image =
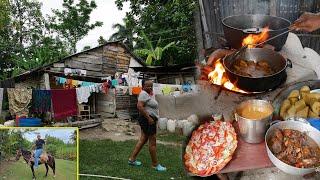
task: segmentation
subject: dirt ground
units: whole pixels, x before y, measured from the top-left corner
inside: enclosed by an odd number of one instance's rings
[[[140,129],[139,125],[135,123],[128,120],[123,120],[116,118],[111,118],[109,119],[104,119],[101,126],[93,128],[86,129],[80,131],[80,139],[89,140],[97,139],[98,140],[106,139],[110,139],[114,141],[119,141],[134,140],[139,138],[140,130]]]

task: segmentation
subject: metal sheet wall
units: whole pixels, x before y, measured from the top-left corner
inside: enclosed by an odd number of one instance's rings
[[[202,19],[202,25],[207,25],[207,31],[203,31],[204,43],[205,49],[212,48],[219,48],[218,38],[223,36],[223,32],[221,20],[225,17],[233,15],[244,14],[262,14],[273,15],[285,18],[293,22],[305,11],[310,12],[320,12],[320,0],[199,0],[200,6],[202,8],[201,15],[206,17]],[[320,54],[320,30],[312,33],[302,33],[298,34],[302,43],[305,47],[309,47],[315,50]]]

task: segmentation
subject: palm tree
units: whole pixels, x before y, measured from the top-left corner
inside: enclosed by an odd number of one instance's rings
[[[133,34],[132,30],[129,29],[124,25],[117,23],[112,26],[113,29],[117,29],[117,32],[114,33],[110,36],[109,41],[114,41],[121,40],[131,49],[133,49]]]
[[[146,36],[144,32],[141,33],[141,34],[146,46],[146,48],[140,49],[138,49],[134,51],[135,53],[136,54],[140,56],[147,56],[146,60],[146,64],[149,65],[151,65],[158,61],[160,61],[162,58],[163,52],[172,47],[175,43],[176,42],[171,42],[163,47],[160,47],[161,39],[160,37],[155,47],[153,46],[151,40]]]

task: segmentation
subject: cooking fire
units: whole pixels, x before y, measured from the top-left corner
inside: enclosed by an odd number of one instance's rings
[[[249,94],[250,92],[245,91],[239,88],[229,80],[228,76],[226,75],[226,71],[222,63],[222,59],[218,59],[211,67],[202,68],[207,72],[207,79],[213,84],[217,85],[222,86],[227,89],[233,91],[246,94]],[[269,29],[268,27],[264,27],[261,33],[257,34],[250,34],[246,37],[244,38],[242,42],[242,46],[248,45],[248,48],[255,48],[255,45],[252,44],[257,44],[264,41],[268,39],[269,35],[268,33]]]

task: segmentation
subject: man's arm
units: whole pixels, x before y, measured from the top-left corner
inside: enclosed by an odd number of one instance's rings
[[[301,31],[312,32],[317,30],[320,29],[320,13],[314,13],[306,12],[300,16],[289,28],[297,31]]]

